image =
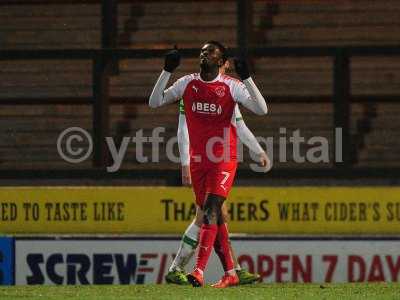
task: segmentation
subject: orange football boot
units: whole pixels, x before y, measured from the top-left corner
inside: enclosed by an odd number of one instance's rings
[[[239,279],[237,275],[235,274],[233,275],[225,274],[218,282],[212,285],[212,287],[217,288],[226,288],[232,286],[238,285],[239,283]]]
[[[187,278],[190,284],[194,287],[200,287],[204,286],[204,280],[202,272],[201,274],[196,268],[193,272],[187,275]]]

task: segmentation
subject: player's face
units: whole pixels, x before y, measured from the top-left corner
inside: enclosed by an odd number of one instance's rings
[[[219,49],[219,48],[212,44],[205,44],[202,48],[200,54],[200,66],[205,69],[220,68],[223,64],[222,54]]]

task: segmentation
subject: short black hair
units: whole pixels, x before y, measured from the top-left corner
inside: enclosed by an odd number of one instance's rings
[[[224,63],[226,62],[228,58],[227,57],[227,50],[225,46],[221,43],[217,41],[213,40],[210,40],[205,43],[206,44],[211,44],[217,47],[220,51],[222,55],[222,58]]]

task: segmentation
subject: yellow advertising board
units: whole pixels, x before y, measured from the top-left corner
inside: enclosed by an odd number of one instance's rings
[[[1,187],[0,192],[0,233],[6,234],[19,233],[39,233],[43,234],[54,233],[100,234],[104,233],[149,234],[181,234],[195,215],[194,194],[189,188],[171,187]],[[233,189],[226,204],[231,218],[229,223],[230,231],[236,233],[261,234],[400,234],[400,188],[392,187],[238,187]]]

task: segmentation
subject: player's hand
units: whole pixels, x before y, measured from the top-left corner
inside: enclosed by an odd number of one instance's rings
[[[259,155],[259,163],[265,173],[271,170],[272,167],[271,162],[269,158],[265,152],[261,152]]]
[[[237,57],[235,58],[234,59],[234,64],[236,73],[237,73],[242,80],[248,79],[250,76],[247,62],[245,58],[243,57]]]
[[[192,184],[190,172],[190,167],[188,166],[182,166],[181,171],[182,181],[182,185],[186,186],[190,186]]]
[[[180,55],[176,46],[175,47],[175,48],[167,53],[165,56],[165,63],[164,70],[169,72],[171,73],[179,66],[180,62]]]

